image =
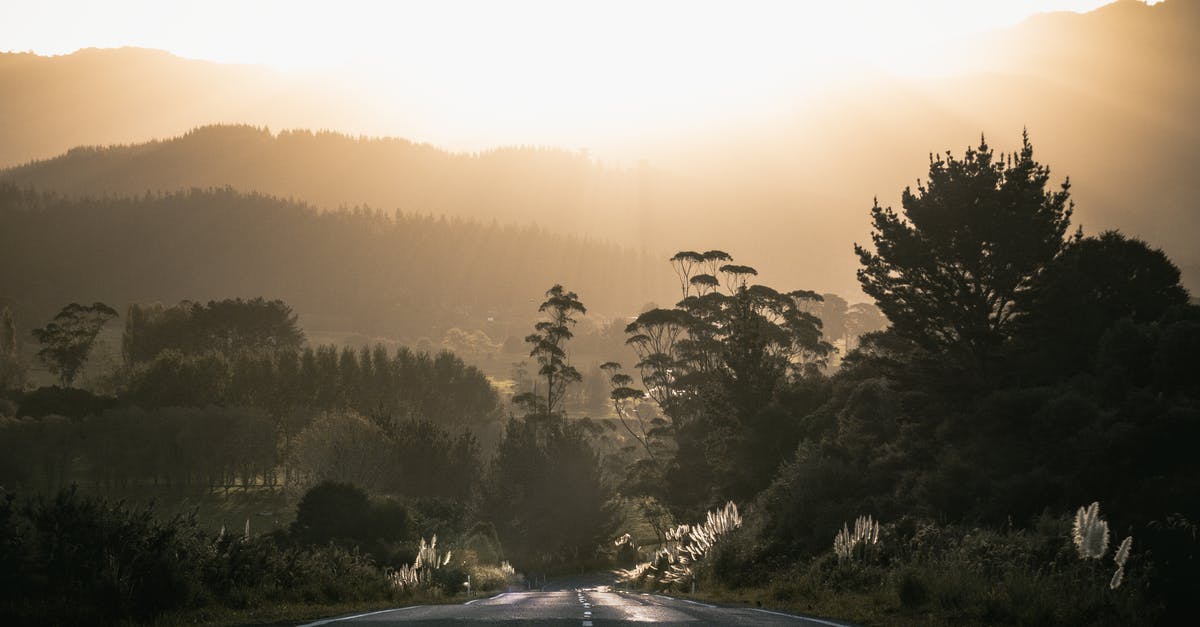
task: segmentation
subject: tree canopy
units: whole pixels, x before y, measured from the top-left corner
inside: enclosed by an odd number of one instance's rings
[[[1161,250],[1154,249],[1141,240],[1113,231],[1106,231],[1097,236],[1073,239],[1022,298],[1021,308],[1027,313],[1019,328],[1024,349],[1032,353],[1032,358],[1021,364],[1030,370],[1053,376],[1088,369],[1094,365],[1097,344],[1104,332],[1119,320],[1126,319],[1139,324],[1148,324],[1159,320],[1174,307],[1185,305],[1188,300],[1187,292],[1180,284],[1180,271]]]
[[[1033,159],[1033,148],[1026,133],[1019,152],[998,157],[982,137],[978,148],[968,149],[961,159],[948,152],[945,158],[931,156],[928,181],[902,193],[902,212],[874,205],[871,210],[873,251],[859,244],[854,247],[863,267],[857,273],[864,292],[873,298],[891,322],[895,333],[930,351],[942,352],[974,367],[986,362],[1011,335],[1019,314],[1018,299],[1062,250],[1073,206],[1069,199],[1069,180],[1057,190],[1046,190],[1051,171]]]
[[[58,375],[63,386],[70,387],[87,359],[97,336],[105,324],[119,314],[101,301],[89,306],[72,303],[65,307],[44,327],[32,330],[32,334],[43,346],[37,354],[52,374]]]
[[[306,337],[297,324],[297,316],[288,304],[280,300],[267,300],[260,297],[248,300],[226,299],[205,304],[186,301],[171,307],[159,305],[131,305],[127,313],[122,347],[126,362],[130,365],[151,360],[164,350],[172,349],[191,354],[214,351],[230,355],[240,351],[300,350]]]

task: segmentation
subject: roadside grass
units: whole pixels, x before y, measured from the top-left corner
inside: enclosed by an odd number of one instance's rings
[[[344,616],[405,607],[429,605],[456,604],[491,596],[495,591],[470,596],[460,595],[449,597],[441,595],[414,596],[387,600],[332,603],[275,603],[246,608],[230,608],[219,604],[164,614],[148,625],[157,627],[246,625],[267,626],[299,625]],[[130,622],[128,626],[145,624]]]
[[[938,622],[930,613],[910,613],[892,603],[884,590],[869,592],[853,592],[790,597],[780,601],[781,596],[786,596],[793,591],[774,587],[755,587],[735,590],[720,589],[708,590],[699,590],[695,593],[669,593],[674,597],[721,605],[749,607],[825,619],[834,622],[858,625],[894,625],[900,627],[951,624],[964,624],[960,622],[946,623]]]
[[[765,559],[751,534],[736,534],[715,547],[714,554],[697,563],[696,592],[691,594],[690,582],[665,586],[647,579],[621,586],[635,589],[665,589],[673,596],[720,604],[738,605],[823,618],[831,621],[867,625],[1114,625],[1171,624],[1169,584],[1187,575],[1189,566],[1174,566],[1163,549],[1155,555],[1149,547],[1123,555],[1120,561],[1108,554],[1081,559],[1067,518],[1043,517],[1032,529],[986,529],[939,525],[926,521],[884,525],[878,543],[840,556],[831,551],[793,561],[781,558]],[[1112,585],[1118,562],[1125,576],[1124,585]],[[1149,583],[1156,572],[1160,583],[1157,592]],[[1153,546],[1151,537],[1145,537],[1142,547]]]
[[[730,588],[705,579],[696,593],[675,595],[700,601],[748,606],[818,617],[851,624],[908,626],[913,625],[1055,625],[1059,624],[1126,625],[1153,624],[1162,611],[1137,588],[1109,589],[1107,566],[1087,563],[1054,570],[1009,566],[991,573],[956,558],[892,564],[845,567],[831,565],[832,559],[821,559],[776,573],[772,580],[760,585]]]

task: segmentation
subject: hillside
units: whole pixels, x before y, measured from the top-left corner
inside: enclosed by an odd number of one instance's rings
[[[633,218],[639,203],[637,173],[601,168],[579,153],[533,148],[505,148],[478,154],[454,153],[396,138],[355,138],[331,132],[285,131],[277,133],[261,128],[234,125],[202,127],[176,138],[133,145],[73,149],[60,157],[4,171],[0,177],[27,186],[55,191],[68,196],[141,194],[146,191],[222,186],[302,199],[320,208],[365,205],[387,209],[508,222],[531,223],[561,231],[629,240],[622,223]]]
[[[483,329],[498,342],[513,333],[527,333],[527,320],[536,314],[536,299],[557,281],[578,292],[589,309],[600,315],[628,315],[657,294],[670,294],[663,262],[628,249],[581,238],[554,235],[539,229],[362,209],[320,212],[303,203],[221,189],[78,201],[30,193],[0,184],[0,298],[13,302],[22,329],[37,325],[69,302],[105,301],[121,311],[130,303],[200,301],[238,297],[281,298],[294,307],[307,331],[336,330],[415,341],[419,336],[438,338],[449,328]]]
[[[1048,14],[964,44],[947,32],[947,58],[961,59],[959,73],[931,78],[904,78],[861,71],[779,108],[786,113],[719,125],[672,143],[638,145],[629,155],[654,157],[640,167],[607,167],[577,151],[512,147],[475,154],[450,152],[401,139],[366,139],[334,133],[301,131],[269,132],[260,126],[352,129],[360,118],[343,114],[351,97],[323,109],[329,122],[304,122],[304,115],[278,115],[269,101],[238,97],[220,103],[216,117],[187,116],[190,81],[180,67],[202,68],[211,81],[272,82],[263,69],[186,61],[151,51],[87,51],[63,57],[0,61],[0,67],[20,65],[33,76],[56,76],[62,88],[17,89],[12,69],[0,70],[1,114],[0,147],[24,152],[6,163],[52,154],[60,156],[0,172],[0,179],[68,194],[127,194],[223,185],[306,201],[322,209],[365,204],[385,209],[534,224],[556,231],[611,240],[662,256],[680,248],[719,247],[758,267],[768,283],[853,295],[857,288],[851,243],[868,239],[867,213],[874,197],[886,205],[898,205],[901,190],[926,174],[929,153],[960,152],[983,132],[999,151],[1013,150],[1027,127],[1040,161],[1051,166],[1055,182],[1070,176],[1076,207],[1073,221],[1089,234],[1116,228],[1162,247],[1182,268],[1200,266],[1200,180],[1193,174],[1200,157],[1200,86],[1189,77],[1200,74],[1200,1],[1170,0],[1150,6],[1126,0],[1086,14]],[[132,92],[106,88],[117,56],[154,58],[138,76],[159,98],[149,112]],[[72,83],[64,66],[91,62],[90,82]],[[74,110],[87,119],[88,133],[72,131]],[[93,109],[131,111],[131,116],[94,117]],[[1200,278],[1189,269],[1183,281],[1200,293]],[[212,121],[241,122],[259,126],[203,126]],[[314,107],[321,99],[292,99],[294,106]],[[119,144],[113,147],[66,150],[69,145]],[[170,112],[174,119],[151,129],[149,123]]]
[[[0,168],[16,165],[35,159],[50,158],[78,145],[104,145],[178,135],[195,126],[213,123],[249,123],[324,128],[333,126],[355,130],[346,122],[365,116],[365,106],[358,106],[355,115],[348,115],[346,102],[361,101],[344,92],[318,88],[313,76],[281,73],[262,66],[235,65],[185,59],[161,51],[133,48],[85,49],[68,55],[44,56],[28,53],[0,53]]]

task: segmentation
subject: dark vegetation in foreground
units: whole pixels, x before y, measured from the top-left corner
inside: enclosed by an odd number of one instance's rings
[[[468,575],[476,592],[500,589],[518,583],[512,571],[480,563],[479,554],[468,548],[436,570],[419,590],[397,586],[394,572],[415,560],[420,546],[412,513],[397,501],[369,499],[362,491],[344,484],[324,483],[305,493],[291,527],[266,534],[253,533],[249,527],[212,532],[201,528],[192,515],[162,518],[151,508],[85,496],[70,488],[52,496],[22,499],[0,492],[0,561],[5,567],[0,575],[0,613],[8,624],[112,624],[124,621],[142,622],[173,615],[186,619],[188,611],[222,608],[233,613],[271,606],[298,605],[319,607],[341,604],[408,603],[461,594]],[[478,543],[486,550],[492,546],[486,539]]]
[[[793,366],[803,360],[779,357],[777,346],[797,346],[769,322],[788,324],[783,307],[742,308],[730,303],[755,302],[757,286],[737,287],[714,309],[696,289],[712,281],[701,277],[710,254],[682,253],[674,259],[679,270],[695,265],[675,314],[644,314],[635,324],[635,340],[648,346],[639,365],[645,390],[660,400],[674,452],[646,457],[640,488],[686,523],[731,498],[743,505],[745,523],[710,546],[692,527],[627,576],[650,588],[697,589],[719,596],[746,597],[864,622],[1062,624],[1180,624],[1194,614],[1200,467],[1190,449],[1200,435],[1200,389],[1192,358],[1200,344],[1200,308],[1189,304],[1176,267],[1159,251],[1116,232],[1069,236],[1069,188],[1047,189],[1050,171],[1034,161],[1028,141],[1017,154],[1000,158],[985,143],[961,157],[934,158],[923,186],[904,192],[902,212],[875,206],[873,245],[859,247],[860,281],[892,323],[889,330],[866,337],[832,377]],[[1099,501],[1105,546],[1087,555],[1072,542],[1071,513]],[[1117,544],[1132,536],[1127,566],[1114,561]]]
[[[860,283],[892,325],[858,340],[831,373],[834,345],[822,317],[829,305],[821,294],[756,284],[757,271],[721,250],[681,251],[670,260],[682,297],[675,306],[644,310],[625,330],[636,364],[605,363],[615,421],[568,418],[568,392],[584,378],[570,356],[575,327],[588,311],[579,295],[557,284],[548,291],[527,344],[536,368],[507,413],[482,374],[453,357],[408,351],[301,349],[287,306],[263,301],[131,310],[126,318],[125,365],[112,373],[110,398],[64,387],[10,395],[9,413],[32,414],[36,406],[69,408],[60,417],[5,419],[4,483],[46,493],[70,482],[111,494],[154,486],[180,491],[307,489],[292,527],[236,544],[258,557],[243,571],[229,567],[213,538],[185,519],[165,522],[69,494],[7,506],[8,529],[31,529],[57,517],[136,531],[90,534],[100,564],[121,565],[124,552],[144,550],[137,566],[85,584],[77,571],[38,574],[65,533],[9,532],[13,576],[32,591],[7,606],[17,616],[58,619],[62,598],[94,594],[93,585],[123,586],[131,599],[144,571],[188,553],[208,556],[184,567],[175,607],[283,602],[334,577],[327,600],[454,593],[470,571],[496,582],[558,570],[622,566],[629,586],[759,602],[868,623],[1003,624],[1180,624],[1194,615],[1200,463],[1191,451],[1200,434],[1200,383],[1192,361],[1200,348],[1200,313],[1179,283],[1179,271],[1161,251],[1116,232],[1071,235],[1069,188],[1048,189],[1050,176],[1026,140],[1014,155],[997,156],[985,143],[962,156],[932,159],[927,182],[904,193],[901,211],[874,206],[872,244],[858,247]],[[276,560],[341,564],[342,573],[271,584]],[[131,601],[115,608],[95,602],[96,617],[144,619],[168,608]],[[244,572],[259,574],[249,592],[222,592]],[[340,580],[362,583],[346,597]],[[39,464],[30,451],[55,453]],[[205,584],[203,565],[220,573]]]

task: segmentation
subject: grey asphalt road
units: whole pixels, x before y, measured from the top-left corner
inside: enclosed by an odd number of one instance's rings
[[[510,592],[457,605],[431,605],[406,607],[333,618],[309,623],[303,627],[326,625],[337,627],[341,624],[392,625],[472,625],[494,624],[589,627],[644,623],[739,626],[788,624],[827,627],[844,625],[836,622],[759,609],[722,607],[664,596],[619,590],[604,585],[570,590]]]

